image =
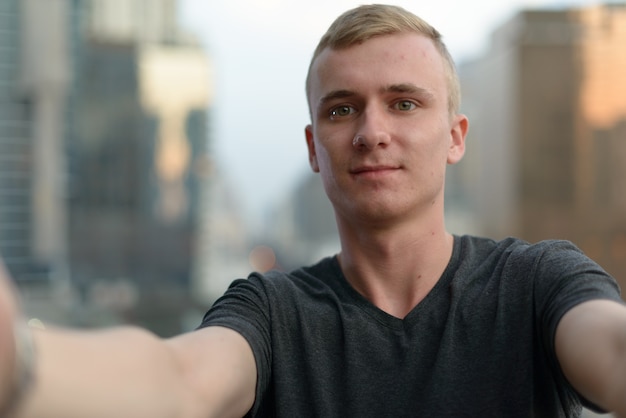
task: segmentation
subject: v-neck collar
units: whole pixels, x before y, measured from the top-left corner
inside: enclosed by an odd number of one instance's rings
[[[418,317],[420,313],[428,309],[430,305],[436,301],[442,292],[447,292],[447,288],[459,266],[461,249],[461,238],[455,235],[452,254],[446,268],[437,282],[426,296],[403,318],[399,318],[388,313],[379,308],[367,299],[361,294],[349,283],[342,270],[337,256],[332,257],[331,262],[331,267],[336,275],[336,280],[331,280],[338,286],[338,290],[348,298],[350,302],[355,304],[367,314],[381,324],[390,328],[401,330],[411,326],[416,321],[412,318]]]

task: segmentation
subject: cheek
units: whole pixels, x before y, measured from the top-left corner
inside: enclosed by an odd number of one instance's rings
[[[318,160],[319,172],[325,183],[326,182],[335,176],[336,164],[333,162],[331,154],[329,154],[325,148],[318,153],[317,161]]]
[[[317,155],[317,160],[319,169],[319,173],[327,193],[330,195],[334,194],[334,191],[338,189],[342,189],[346,179],[345,175],[350,162],[345,160],[347,153],[342,152],[334,147],[330,148],[318,144]]]
[[[410,164],[421,173],[422,178],[439,178],[445,175],[445,171],[447,167],[448,155],[448,144],[445,137],[438,135],[433,135],[428,140],[425,136],[412,145],[412,162]]]
[[[316,144],[317,161],[321,172],[325,173],[330,171],[338,164],[338,160],[340,153],[336,146],[339,143],[331,138],[329,139],[322,139],[317,141]]]

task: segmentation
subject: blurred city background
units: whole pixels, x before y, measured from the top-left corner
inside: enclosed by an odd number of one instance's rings
[[[334,217],[317,176],[307,173],[302,119],[295,137],[283,137],[272,132],[257,132],[259,142],[268,137],[302,146],[301,176],[286,172],[290,186],[278,193],[274,184],[265,185],[273,200],[251,219],[250,203],[234,185],[226,163],[215,156],[215,115],[220,112],[216,66],[207,42],[182,22],[178,0],[1,0],[0,5],[0,254],[21,291],[29,317],[81,327],[134,322],[166,337],[196,327],[202,315],[233,279],[246,276],[251,270],[290,269],[338,251]],[[571,239],[626,286],[626,2],[573,7],[525,8],[514,12],[490,31],[488,45],[476,55],[457,60],[463,89],[463,110],[471,120],[465,161],[450,168],[446,193],[449,230],[501,238],[513,234],[531,241],[553,238]],[[257,158],[243,175],[255,177],[267,169],[281,170],[281,158],[266,159],[258,150],[240,146],[241,156]],[[229,106],[240,114],[239,125],[252,124],[255,110],[246,97],[232,97]],[[284,110],[294,104],[263,98],[280,126]],[[256,56],[241,71],[246,83],[267,83],[255,77]],[[297,74],[304,107],[304,82],[307,59]],[[294,158],[284,155],[286,166]],[[331,21],[324,22],[318,36]]]

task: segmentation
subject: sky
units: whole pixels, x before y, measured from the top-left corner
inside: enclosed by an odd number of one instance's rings
[[[343,12],[365,2],[354,0],[180,0],[180,24],[196,35],[206,49],[210,61],[214,100],[210,117],[213,142],[211,146],[220,173],[226,177],[247,220],[253,224],[261,222],[264,216],[276,204],[281,203],[309,171],[303,128],[310,122],[304,90],[304,82],[311,55],[319,39],[335,18]],[[558,8],[591,5],[595,0],[461,0],[411,1],[399,0],[392,3],[403,7],[425,19],[441,32],[452,55],[457,63],[479,56],[487,46],[492,31],[524,8]]]

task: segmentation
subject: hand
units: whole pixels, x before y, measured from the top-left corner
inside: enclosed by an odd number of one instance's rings
[[[0,258],[0,412],[13,395],[15,383],[15,367],[16,363],[14,331],[14,325],[17,320],[18,314],[18,306],[16,293],[11,283],[8,273]]]

